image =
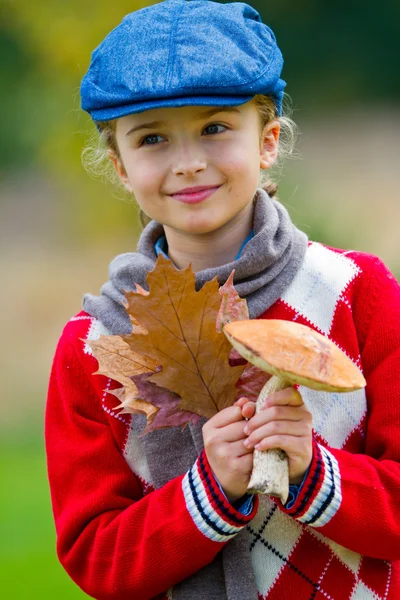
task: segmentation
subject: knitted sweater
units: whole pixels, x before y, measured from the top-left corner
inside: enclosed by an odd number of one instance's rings
[[[307,324],[333,340],[362,370],[367,381],[367,389],[344,394],[319,392],[300,387],[302,397],[313,414],[314,448],[312,464],[297,499],[290,510],[268,496],[256,496],[253,511],[246,517],[228,503],[214,479],[204,451],[189,470],[157,489],[153,489],[140,438],[134,432],[135,416],[121,415],[114,408],[118,401],[108,392],[119,385],[101,375],[93,375],[98,366],[86,341],[107,332],[102,324],[83,311],[69,321],[62,333],[53,363],[46,414],[46,444],[59,559],[75,582],[93,598],[119,600],[173,598],[173,586],[209,563],[239,531],[246,531],[259,598],[274,600],[398,600],[400,596],[400,395],[398,382],[400,363],[400,286],[379,259],[368,254],[342,251],[311,242],[301,268],[282,296],[259,318],[278,318]]]

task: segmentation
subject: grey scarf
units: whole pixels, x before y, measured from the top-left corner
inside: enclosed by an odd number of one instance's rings
[[[217,275],[220,285],[224,284],[233,269],[235,269],[234,284],[239,295],[246,298],[251,318],[257,318],[275,302],[293,279],[302,263],[307,246],[307,236],[293,225],[285,208],[262,189],[258,189],[254,198],[253,237],[245,246],[239,259],[228,264],[196,272],[196,290],[200,289],[205,282]],[[164,234],[163,225],[152,220],[144,230],[138,243],[138,252],[123,254],[115,258],[110,265],[110,280],[101,287],[101,296],[85,295],[83,305],[84,310],[101,321],[113,334],[126,334],[131,332],[131,324],[122,303],[124,298],[123,290],[134,290],[134,283],[138,283],[147,289],[146,273],[153,269],[157,257],[154,248],[155,241]],[[175,586],[173,590],[173,600],[257,600],[258,595],[253,576],[253,572],[246,530],[242,530],[235,538],[225,545],[214,561]],[[190,469],[203,447],[202,432],[203,419],[195,426],[189,426],[182,431],[178,428],[161,429],[147,434],[140,439],[147,460],[152,484],[156,489]],[[131,423],[137,436],[144,430],[145,418],[136,414]]]
[[[196,273],[196,289],[199,290],[206,282],[217,276],[221,286],[225,283],[233,269],[235,269],[234,284],[239,295],[247,300],[250,318],[256,318],[270,307],[280,296],[284,290],[293,279],[301,264],[307,247],[307,236],[294,226],[286,209],[277,201],[269,197],[263,189],[258,189],[253,200],[254,204],[253,226],[254,236],[245,246],[239,259],[227,264],[203,270]],[[124,296],[123,290],[132,291],[136,282],[147,290],[146,275],[153,268],[157,258],[154,245],[158,238],[164,234],[163,225],[153,220],[144,229],[138,243],[138,252],[121,254],[112,261],[109,268],[109,281],[101,287],[101,296],[85,295],[83,302],[84,310],[101,321],[113,334],[130,334],[131,324],[123,305]]]

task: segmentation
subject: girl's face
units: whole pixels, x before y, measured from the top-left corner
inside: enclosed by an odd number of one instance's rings
[[[164,225],[182,232],[193,234],[202,234],[214,231],[230,222],[250,203],[259,184],[259,168],[269,168],[276,159],[279,134],[279,123],[275,121],[268,124],[261,136],[260,116],[252,101],[245,104],[229,108],[223,107],[194,106],[154,109],[118,119],[115,132],[120,159],[110,150],[109,155],[125,187],[134,194],[136,200],[146,214]],[[188,202],[194,196],[178,195],[181,190],[198,186],[214,188],[199,202]]]

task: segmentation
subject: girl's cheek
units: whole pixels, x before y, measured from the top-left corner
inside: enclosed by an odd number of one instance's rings
[[[229,143],[230,144],[216,144],[210,148],[208,146],[208,159],[211,160],[217,164],[222,164],[226,170],[235,170],[236,167],[246,161],[242,152],[238,151],[238,148]]]
[[[140,162],[138,162],[127,168],[128,177],[130,181],[133,188],[137,190],[138,194],[146,194],[153,189],[154,189],[155,185],[158,180],[157,175],[157,170],[153,168],[149,168],[149,166]]]

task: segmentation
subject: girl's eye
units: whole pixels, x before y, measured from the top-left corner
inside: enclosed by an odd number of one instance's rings
[[[141,139],[139,144],[140,146],[149,145],[154,145],[158,143],[158,139],[162,139],[160,135],[152,134]]]
[[[209,131],[209,133],[214,134],[222,133],[226,128],[225,126],[220,124],[215,123],[207,126],[204,131]],[[218,128],[222,128],[222,131],[217,131],[216,129]]]

